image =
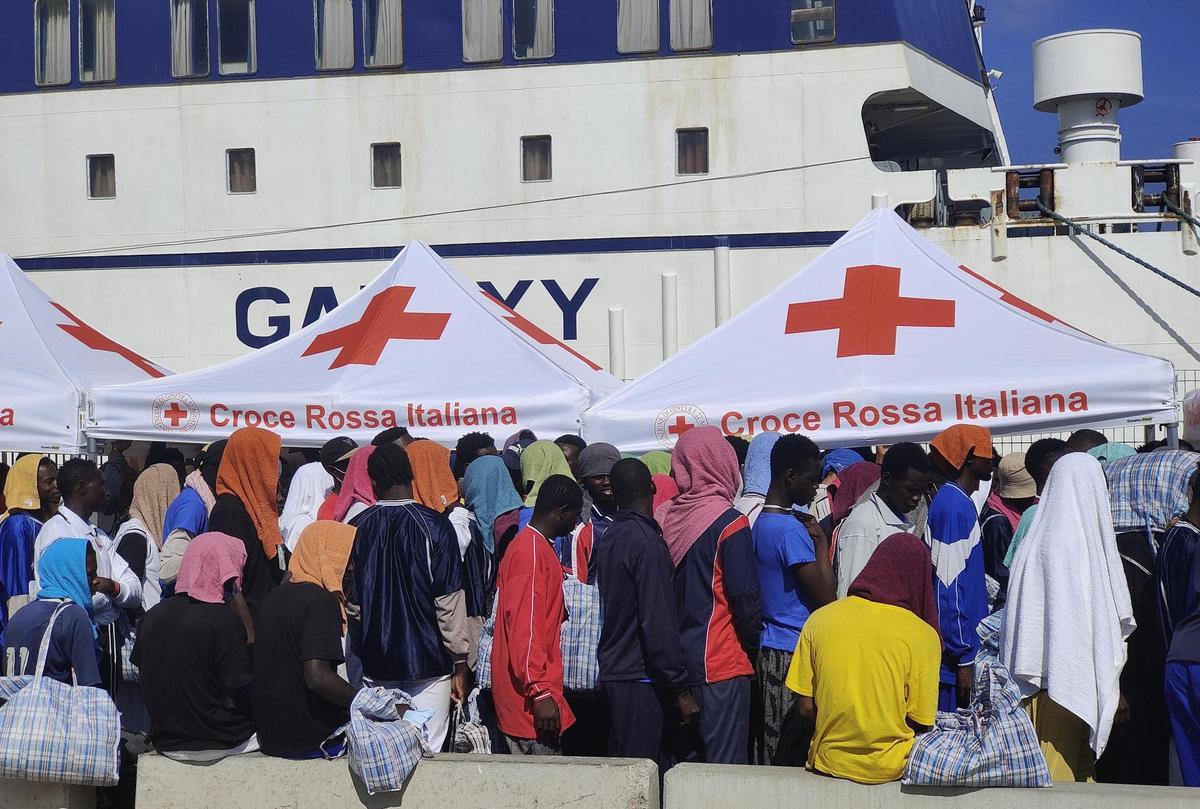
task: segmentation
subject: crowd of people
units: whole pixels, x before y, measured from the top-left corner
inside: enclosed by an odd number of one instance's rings
[[[249,751],[299,760],[337,754],[353,700],[363,686],[404,692],[435,750],[453,749],[455,711],[474,694],[494,752],[518,755],[606,755],[652,759],[665,769],[680,761],[797,766],[870,785],[900,778],[916,738],[944,713],[973,703],[980,621],[1001,610],[1000,660],[1017,684],[1055,780],[1200,784],[1200,453],[1154,445],[1134,450],[1087,429],[999,458],[986,428],[956,424],[929,442],[823,452],[809,437],[765,432],[748,443],[704,426],[683,433],[673,450],[629,458],[613,446],[564,435],[550,442],[523,430],[499,445],[486,433],[467,433],[453,450],[394,427],[365,447],[339,436],[316,451],[287,451],[268,429],[242,428],[188,461],[162,451],[136,475],[119,442],[107,464],[24,454],[7,472],[0,535],[0,635],[5,675],[30,674],[54,611],[45,676],[109,692],[119,708],[128,765],[147,748],[180,762],[207,763]],[[595,680],[580,688],[564,672],[592,660]]]

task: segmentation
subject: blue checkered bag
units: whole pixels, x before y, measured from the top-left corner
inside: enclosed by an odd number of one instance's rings
[[[411,704],[411,696],[399,690],[375,687],[361,689],[353,700],[350,710],[351,722],[344,728],[350,768],[363,782],[369,794],[402,790],[421,759],[432,755],[423,730],[400,716],[396,703]]]
[[[916,738],[902,781],[908,785],[975,787],[1046,787],[1051,785],[1050,774],[1033,725],[1021,704],[1021,696],[1007,669],[998,661],[999,635],[1004,616],[1002,610],[982,621],[978,629],[981,640],[981,652],[976,662],[975,685],[970,708],[951,713],[939,712],[934,729]]]
[[[492,684],[491,669],[491,655],[494,637],[494,630],[497,606],[499,599],[498,590],[494,598],[490,615],[485,621],[477,645],[477,656],[475,672],[476,678],[476,684],[479,689],[490,689]]]
[[[34,675],[0,677],[0,700],[6,701],[0,709],[0,780],[7,779],[98,786],[114,786],[118,779],[120,732],[119,714],[110,696],[101,688],[68,685],[44,676],[49,646],[55,621],[68,604],[64,603],[55,610],[47,624],[40,646]]]
[[[602,625],[602,608],[598,587],[582,582],[577,575],[578,568],[574,559],[576,543],[572,540],[572,573],[564,573],[563,595],[568,617],[562,628],[561,639],[561,649],[564,677],[564,689],[575,691],[595,691],[598,675],[598,649]]]

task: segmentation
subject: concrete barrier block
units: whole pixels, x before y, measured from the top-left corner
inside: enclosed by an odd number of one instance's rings
[[[151,754],[138,759],[137,809],[243,809],[262,807],[297,809],[341,809],[345,807],[424,809],[531,809],[569,806],[573,809],[659,809],[660,797],[657,767],[651,761],[630,759],[497,756],[443,754],[421,762],[403,792],[368,795],[359,781],[350,774],[346,761],[291,761],[254,754],[234,757],[209,766],[188,765]]]
[[[1104,784],[1057,784],[1047,789],[973,789],[902,787],[898,782],[868,787],[840,779],[816,775],[797,768],[683,764],[670,769],[665,776],[663,809],[729,809],[736,806],[757,809],[927,809],[934,805],[957,809],[995,809],[1017,805],[1025,809],[1192,809],[1200,805],[1195,791],[1181,788],[1128,786]]]
[[[0,809],[93,809],[96,805],[96,788],[63,784],[53,784],[16,780],[0,780]]]

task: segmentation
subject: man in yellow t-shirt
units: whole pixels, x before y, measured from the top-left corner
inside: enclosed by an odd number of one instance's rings
[[[867,565],[851,585],[848,597],[815,611],[805,624],[785,682],[799,697],[797,707],[800,717],[816,723],[808,760],[809,769],[866,784],[884,783],[901,777],[917,733],[933,725],[936,716],[941,648],[929,550],[921,540],[909,534],[895,534],[879,545]]]

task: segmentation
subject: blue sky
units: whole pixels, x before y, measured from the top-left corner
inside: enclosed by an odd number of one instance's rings
[[[1057,145],[1057,118],[1054,114],[1040,113],[1032,109],[1032,42],[1045,35],[1084,28],[1118,28],[1138,31],[1142,38],[1145,101],[1121,113],[1123,158],[1170,158],[1171,143],[1200,135],[1200,10],[1200,0],[983,0],[989,21],[984,28],[984,54],[989,67],[1003,70],[1004,76],[996,85],[996,98],[1014,164],[1054,162],[1053,148]]]

